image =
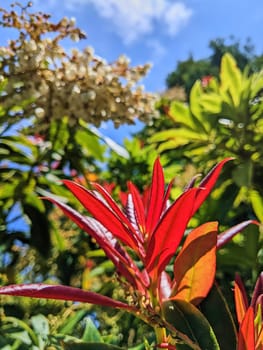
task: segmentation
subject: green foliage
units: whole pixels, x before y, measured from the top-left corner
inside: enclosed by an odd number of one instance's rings
[[[187,335],[194,344],[198,345],[197,349],[220,350],[216,337],[210,325],[206,319],[198,309],[190,303],[183,300],[172,300],[174,301],[163,302],[163,310],[164,316],[167,322],[172,325],[178,331],[182,333]],[[178,349],[191,349],[192,347],[187,347],[184,345],[181,347],[179,343],[177,346]]]
[[[250,72],[255,72],[261,70],[263,55],[258,56],[254,54],[254,47],[249,38],[243,46],[233,37],[230,37],[229,40],[218,38],[209,42],[209,47],[212,51],[212,53],[208,58],[197,60],[195,60],[191,55],[187,60],[179,62],[175,71],[171,72],[167,77],[166,82],[168,88],[175,86],[180,86],[185,88],[188,97],[189,97],[191,89],[196,81],[203,78],[206,79],[212,76],[219,78],[221,60],[225,53],[230,53],[235,59],[239,68],[243,69],[247,66]],[[206,83],[206,80],[203,81]]]
[[[194,164],[198,170],[225,157],[234,157],[233,164],[227,167],[226,177],[220,178],[223,180],[214,195],[213,201],[207,202],[201,209],[198,216],[199,220],[209,219],[218,219],[222,225],[229,226],[241,219],[257,217],[261,220],[263,190],[261,184],[263,144],[263,138],[261,130],[263,108],[262,95],[263,77],[262,72],[250,74],[248,70],[241,71],[233,57],[228,53],[223,56],[221,64],[219,79],[211,78],[207,86],[202,86],[201,82],[197,80],[191,90],[189,104],[176,101],[171,102],[168,116],[174,120],[174,128],[155,133],[149,141],[158,146],[158,150],[169,156],[176,150],[178,154]],[[236,269],[241,269],[253,282],[262,267],[262,260],[260,256],[260,249],[262,242],[262,237],[253,228],[248,228],[245,236],[241,236],[219,254],[219,267],[230,269],[232,274]]]

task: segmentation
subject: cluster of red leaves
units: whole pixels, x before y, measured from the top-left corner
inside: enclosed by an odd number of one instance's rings
[[[196,304],[206,297],[214,281],[216,268],[216,250],[253,221],[248,220],[218,235],[218,222],[207,222],[192,230],[187,236],[174,262],[172,276],[164,270],[178,251],[190,220],[213,189],[223,165],[231,159],[227,158],[216,165],[200,183],[196,188],[194,179],[180,196],[170,206],[168,201],[173,181],[166,188],[162,169],[159,159],[155,161],[151,185],[141,196],[134,183],[128,183],[128,194],[125,201],[125,206],[122,210],[105,188],[96,183],[91,184],[94,190],[90,190],[77,183],[65,179],[64,184],[80,202],[90,215],[82,215],[78,212],[64,203],[52,198],[46,198],[56,205],[73,221],[82,229],[92,236],[115,266],[120,282],[125,286],[129,285],[129,304],[94,293],[71,287],[54,285],[36,284],[7,286],[0,288],[0,294],[79,301],[125,309],[136,314],[151,325],[152,315],[160,316],[158,311],[164,300],[181,299]]]
[[[237,318],[239,324],[238,345],[237,350],[245,350],[249,349],[262,350],[263,348],[263,274],[262,272],[256,283],[252,298],[249,306],[248,300],[243,283],[237,274],[234,285],[234,293]]]

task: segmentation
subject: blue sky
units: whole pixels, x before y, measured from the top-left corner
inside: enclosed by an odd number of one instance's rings
[[[76,18],[77,25],[88,34],[88,39],[73,45],[78,47],[91,46],[95,49],[95,53],[110,62],[122,54],[126,54],[134,65],[150,62],[154,65],[143,83],[148,91],[160,92],[165,89],[165,79],[168,73],[174,70],[178,61],[187,59],[190,53],[196,59],[205,58],[211,54],[208,45],[209,40],[219,37],[228,38],[232,34],[243,43],[250,36],[258,54],[263,53],[263,0],[257,0],[177,0],[66,0],[62,1],[56,0],[33,0],[34,9],[41,10],[52,14],[55,20],[59,20],[64,16]],[[3,38],[0,31],[0,44],[4,43]],[[6,5],[13,1],[5,0]]]
[[[219,37],[227,38],[233,35],[244,43],[246,38],[250,37],[255,45],[258,53],[263,52],[263,0],[183,0],[179,1],[169,0],[67,0],[63,1],[53,0],[35,0],[35,8],[40,8],[53,14],[56,19],[64,16],[75,17],[79,26],[88,34],[88,39],[80,45],[90,45],[94,47],[96,53],[110,61],[124,53],[131,58],[132,64],[152,62],[153,67],[144,83],[147,90],[162,91],[165,87],[165,79],[168,73],[174,69],[178,60],[185,60],[191,52],[196,59],[207,57],[210,53],[208,46],[209,40]]]

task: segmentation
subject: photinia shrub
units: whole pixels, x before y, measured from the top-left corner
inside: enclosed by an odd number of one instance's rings
[[[52,197],[46,198],[55,204],[73,221],[82,229],[92,236],[115,266],[120,286],[125,290],[126,300],[116,300],[106,296],[72,287],[60,285],[34,284],[11,285],[0,288],[0,294],[77,301],[122,309],[136,316],[154,328],[156,339],[155,348],[166,349],[220,349],[219,341],[209,322],[197,306],[207,297],[214,283],[216,268],[216,251],[236,234],[254,221],[248,220],[239,224],[224,232],[218,234],[218,223],[214,221],[205,223],[194,229],[184,237],[190,220],[208,196],[215,184],[222,168],[231,158],[226,158],[215,166],[196,187],[194,178],[184,191],[171,205],[168,200],[173,181],[166,188],[163,170],[158,157],[154,164],[151,186],[141,195],[133,183],[128,183],[128,193],[122,210],[106,189],[97,183],[91,184],[93,189],[87,189],[78,183],[67,180],[63,183],[80,202],[90,215],[83,215],[64,203]],[[166,268],[174,257],[173,266],[173,273],[169,273]],[[146,348],[153,348],[146,344]],[[240,346],[240,350],[246,349]]]

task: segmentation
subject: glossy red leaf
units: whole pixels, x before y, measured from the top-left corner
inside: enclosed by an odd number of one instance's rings
[[[198,187],[204,189],[198,193],[196,197],[196,200],[194,204],[193,213],[191,214],[195,215],[194,214],[205,200],[212,190],[218,178],[222,168],[225,164],[227,162],[233,159],[234,158],[226,158],[216,165],[205,177],[201,182]]]
[[[216,222],[208,222],[192,230],[187,237],[181,250],[174,263],[174,287],[172,293],[173,298],[180,299],[190,302],[196,305],[200,303],[207,295],[213,285],[215,277],[216,265],[216,247],[218,223]]]
[[[254,318],[254,312],[252,307],[249,307],[241,324],[238,337],[238,345],[237,350],[254,350],[255,348],[255,339]]]
[[[151,276],[156,275],[154,276],[160,275],[171,258],[175,253],[179,245],[191,216],[196,195],[197,189],[191,189],[184,193],[169,207],[160,220],[158,225],[153,233],[147,250],[146,261],[146,268]]]
[[[140,272],[139,270],[130,257],[123,249],[117,248],[116,244],[116,240],[111,233],[106,230],[103,225],[98,222],[93,218],[83,216],[75,210],[63,203],[58,201],[53,198],[44,198],[50,201],[57,205],[64,213],[67,216],[74,222],[82,229],[88,233],[96,240],[98,244],[105,252],[107,256],[114,264],[119,272],[129,281],[133,284],[139,286],[141,279],[134,276],[140,277]]]
[[[162,212],[164,193],[165,186],[163,170],[162,166],[161,166],[159,158],[157,158],[154,164],[152,179],[150,190],[149,204],[147,209],[146,220],[146,230],[149,235],[151,235],[156,226],[158,222]]]
[[[82,290],[78,288],[60,285],[36,284],[25,284],[21,285],[13,285],[5,286],[0,288],[0,295],[8,295],[21,296],[35,298],[40,298],[62,300],[66,300],[78,302],[82,302],[89,303],[97,305],[107,306],[124,309],[130,310],[134,309],[132,307],[124,303],[96,293]]]
[[[100,193],[107,202],[112,210],[117,216],[118,218],[122,220],[125,225],[133,232],[133,227],[128,219],[119,207],[117,203],[115,202],[111,196],[103,187],[96,183],[93,183],[93,187]]]
[[[260,224],[256,221],[254,220],[248,220],[234,226],[218,235],[217,244],[217,249],[219,249],[234,237],[235,235],[239,233],[249,225],[252,224],[256,224],[256,225]]]
[[[123,221],[107,206],[90,191],[80,185],[68,180],[64,180],[63,182],[74,195],[82,204],[88,212],[92,214],[94,218],[100,222],[104,226],[117,238],[130,247],[136,251],[138,251],[138,245],[135,238],[132,233],[127,227]]]
[[[247,297],[244,285],[243,284],[239,275],[236,275],[234,285],[234,294],[235,306],[238,323],[241,324],[241,323],[245,316],[247,310],[249,306]]]
[[[142,199],[138,190],[134,184],[130,182],[128,182],[128,187],[131,194],[134,206],[136,219],[140,232],[144,235],[146,230],[145,215],[145,209],[143,204]]]

